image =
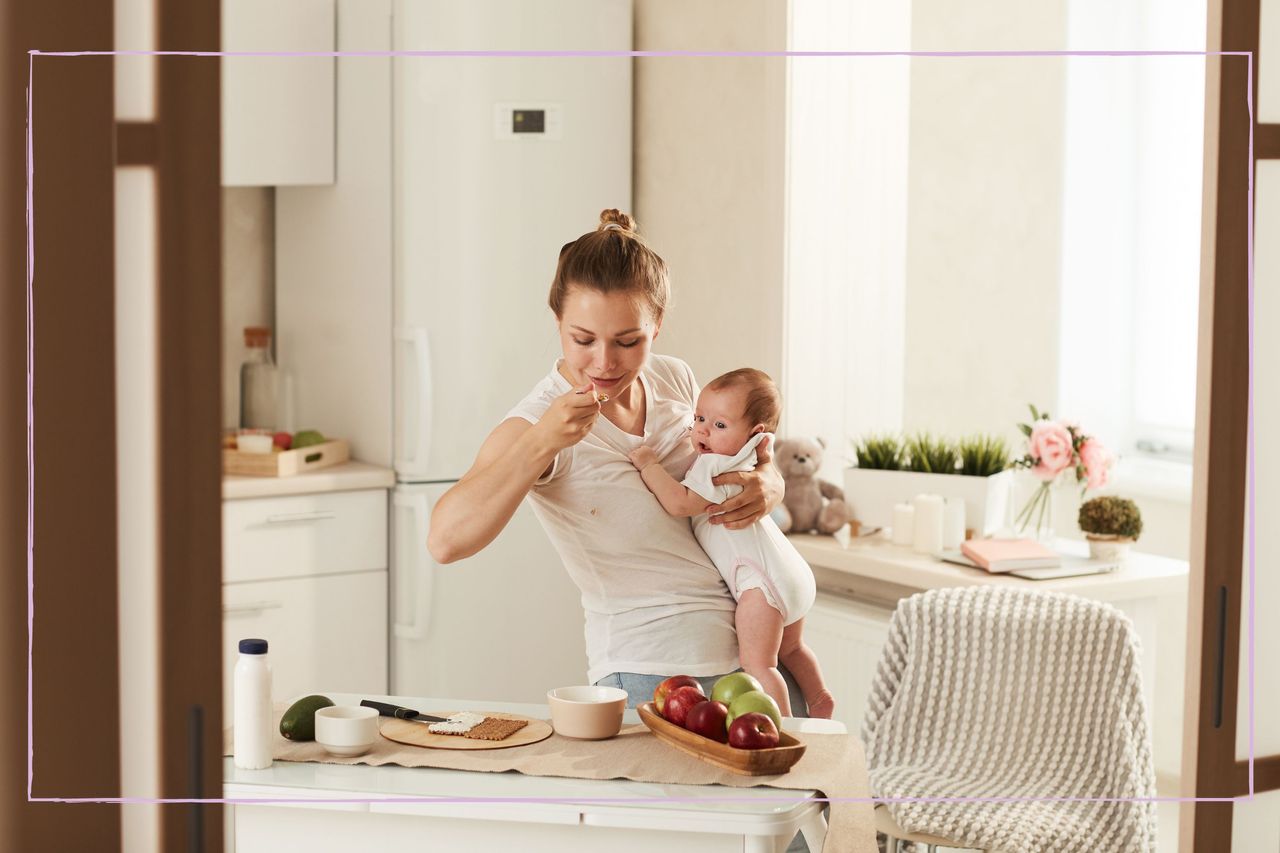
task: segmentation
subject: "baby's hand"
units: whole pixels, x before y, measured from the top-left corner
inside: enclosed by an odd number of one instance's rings
[[[638,470],[642,470],[648,465],[658,461],[658,457],[651,447],[642,446],[628,453],[628,458]]]

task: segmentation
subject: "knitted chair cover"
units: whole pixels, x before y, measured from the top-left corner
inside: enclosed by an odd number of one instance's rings
[[[1129,619],[1110,605],[1070,595],[994,586],[933,590],[902,600],[892,616],[889,635],[871,690],[863,731],[873,796],[880,798],[1001,798],[989,801],[887,802],[886,809],[901,829],[954,839],[958,846],[997,851],[1147,853],[1156,849],[1156,804],[1123,800],[1155,797],[1155,776],[1140,675],[1140,648]]]

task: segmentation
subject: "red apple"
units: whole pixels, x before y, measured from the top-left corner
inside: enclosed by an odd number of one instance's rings
[[[663,716],[669,721],[682,727],[686,725],[687,714],[692,707],[706,699],[701,687],[683,686],[668,694],[665,702]]]
[[[654,691],[653,702],[659,714],[664,713],[664,706],[666,698],[677,688],[685,686],[693,686],[702,691],[701,685],[693,676],[683,675],[677,675],[668,678],[658,684]]]
[[[283,450],[289,450],[292,444],[292,435],[288,432],[277,432],[273,434],[273,444]]]
[[[690,731],[721,743],[728,742],[728,733],[726,729],[726,722],[728,711],[727,706],[722,703],[710,700],[706,700],[695,705],[688,711],[685,726]]]
[[[761,749],[777,747],[780,739],[779,731],[773,720],[767,714],[756,712],[749,712],[736,717],[728,729],[728,741],[730,746],[742,749]]]

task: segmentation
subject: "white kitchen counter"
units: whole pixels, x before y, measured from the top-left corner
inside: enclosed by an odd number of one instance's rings
[[[434,849],[637,850],[674,843],[677,850],[775,850],[775,839],[789,838],[802,828],[814,849],[819,849],[825,823],[813,791],[647,783],[624,780],[593,780],[394,766],[342,765],[277,761],[268,769],[253,771],[236,769],[230,757],[224,759],[224,797],[236,804],[227,810],[228,850],[237,853],[282,849],[330,850],[376,837],[380,848],[420,849],[395,843],[399,837],[419,841],[430,837]],[[539,705],[351,694],[325,692],[339,705],[357,704],[363,698],[377,699],[428,712],[474,706],[549,719],[549,708]],[[845,726],[829,720],[787,720],[783,726],[790,731],[845,732]],[[633,709],[624,713],[624,725],[641,722]],[[532,798],[556,802],[520,802]]]
[[[793,533],[789,538],[813,569],[819,592],[818,604],[805,621],[806,640],[822,660],[838,712],[852,728],[861,720],[894,608],[902,598],[931,589],[979,585],[997,585],[1073,594],[1114,605],[1130,618],[1141,641],[1143,685],[1149,708],[1162,709],[1151,717],[1156,763],[1163,790],[1176,791],[1181,764],[1182,697],[1185,689],[1185,657],[1189,565],[1184,561],[1131,551],[1124,566],[1110,573],[1036,581],[945,562],[893,543],[879,534],[856,538]],[[1087,542],[1057,539],[1051,545],[1065,554],[1087,556]]]
[[[350,461],[345,463],[289,477],[264,477],[258,476],[224,475],[222,481],[222,496],[223,500],[294,495],[394,487],[395,475],[392,469],[357,461]]]
[[[1160,598],[1185,594],[1189,570],[1187,562],[1131,551],[1124,566],[1110,573],[1037,581],[948,563],[895,544],[880,535],[848,539],[846,544],[834,537],[811,534],[792,534],[789,539],[814,570],[819,589],[892,606],[901,598],[928,589],[975,585],[1009,585],[1029,589],[1071,593],[1096,600],[1113,601]],[[1052,546],[1063,553],[1087,556],[1087,543],[1058,539]]]

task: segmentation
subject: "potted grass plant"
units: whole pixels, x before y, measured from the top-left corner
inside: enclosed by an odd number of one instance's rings
[[[980,434],[953,440],[923,431],[906,437],[893,434],[872,434],[853,443],[856,466],[845,471],[845,495],[855,517],[864,527],[891,527],[894,504],[907,502],[922,493],[959,498],[965,502],[966,526],[979,535],[992,534],[1004,524],[1009,499],[1012,472],[1006,470],[1010,457],[1009,445],[998,436]]]
[[[1138,540],[1142,530],[1141,514],[1135,502],[1129,499],[1113,496],[1091,498],[1080,506],[1077,523],[1088,539],[1091,559],[1123,562],[1132,543]]]

